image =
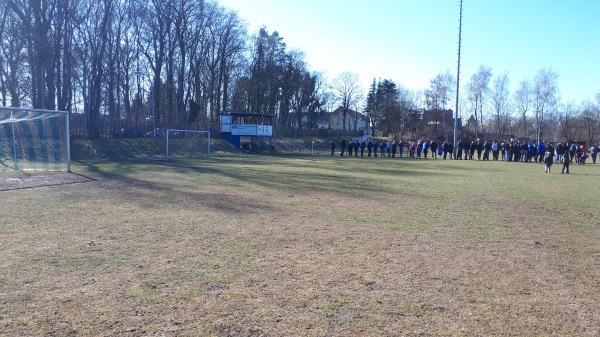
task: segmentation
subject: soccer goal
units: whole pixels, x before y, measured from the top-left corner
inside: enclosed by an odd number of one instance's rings
[[[173,159],[206,159],[210,158],[210,131],[180,130],[168,129],[164,134],[164,138],[160,137],[160,141],[164,141],[164,153],[158,154],[150,158],[153,160],[163,160],[167,161]]]
[[[68,113],[64,111],[6,107],[0,107],[0,172],[15,171],[63,171],[70,172],[70,153],[69,122]]]

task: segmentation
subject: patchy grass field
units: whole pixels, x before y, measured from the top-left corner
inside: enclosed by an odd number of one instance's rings
[[[0,175],[0,336],[598,336],[600,332],[600,195],[598,188],[600,165],[571,166],[571,175],[561,175],[557,164],[552,174],[544,174],[542,164],[466,161],[312,157],[225,156],[207,160],[166,163],[85,161],[74,164],[76,175],[55,186],[51,176]]]

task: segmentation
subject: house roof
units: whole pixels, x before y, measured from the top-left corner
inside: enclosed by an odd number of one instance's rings
[[[255,112],[243,112],[231,110],[227,111],[223,111],[220,115],[226,115],[239,116],[246,117],[250,116],[263,117],[276,117],[276,115],[274,114],[270,114]]]

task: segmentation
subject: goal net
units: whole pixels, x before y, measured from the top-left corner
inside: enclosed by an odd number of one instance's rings
[[[63,111],[4,107],[0,107],[0,172],[13,171],[70,171],[70,149],[68,112]]]
[[[210,156],[210,131],[180,130],[169,129],[164,132],[164,137],[158,137],[157,141],[161,143],[161,147],[165,150],[151,156],[151,160],[163,160],[167,161],[173,159],[208,159]]]

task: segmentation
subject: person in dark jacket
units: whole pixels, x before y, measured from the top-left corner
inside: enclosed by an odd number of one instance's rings
[[[520,160],[521,162],[525,162],[527,161],[528,147],[527,143],[523,142],[520,146]]]
[[[365,149],[367,146],[366,140],[363,139],[363,140],[360,144],[361,157],[364,157],[364,153]]]
[[[372,145],[373,145],[374,155],[375,159],[378,155],[378,153],[379,143],[375,140]]]
[[[437,159],[438,147],[437,143],[434,139],[432,142],[431,140],[430,146],[432,150],[432,159]]]
[[[449,147],[449,143],[446,141],[444,141],[443,145],[442,143],[443,153],[443,159],[446,159],[449,151],[450,151]]]
[[[331,156],[334,156],[335,148],[335,144],[333,140],[331,140],[330,143],[331,152]]]
[[[461,160],[462,160],[463,150],[463,145],[461,140],[458,140],[457,145],[457,152],[456,159]]]
[[[352,153],[354,148],[354,143],[351,139],[348,143],[347,150],[348,148],[348,156],[351,157],[352,157]]]
[[[555,149],[552,143],[549,143],[546,147],[546,155],[549,151],[550,152],[553,162],[554,160]]]
[[[561,174],[562,173],[563,175],[566,171],[567,174],[570,174],[569,169],[570,164],[570,160],[569,155],[563,155],[562,158],[563,165]]]
[[[479,140],[476,145],[476,148],[478,160],[480,160],[482,159],[481,156],[483,149],[483,145]]]
[[[340,156],[344,156],[344,153],[346,149],[346,145],[347,146],[345,138],[342,138],[342,140],[340,144],[341,149]]]
[[[519,162],[520,158],[520,145],[518,142],[514,142],[513,147],[512,145],[513,161],[515,162]]]
[[[483,145],[483,149],[484,153],[483,156],[483,160],[489,161],[489,155],[491,151],[491,145],[489,142],[485,141]]]
[[[476,146],[475,142],[471,142],[470,147],[469,159],[472,160],[477,148],[477,144]]]
[[[398,140],[398,153],[400,158],[402,158],[404,149],[404,144],[401,139],[399,142]]]
[[[367,143],[368,157],[371,157],[371,155],[373,148],[373,144],[371,139],[369,139],[369,141]]]
[[[360,146],[360,144],[357,138],[354,143],[354,149],[355,157],[358,157],[358,153]]]
[[[575,158],[576,153],[577,149],[577,148],[576,144],[572,144],[570,147],[569,152],[571,158]]]

